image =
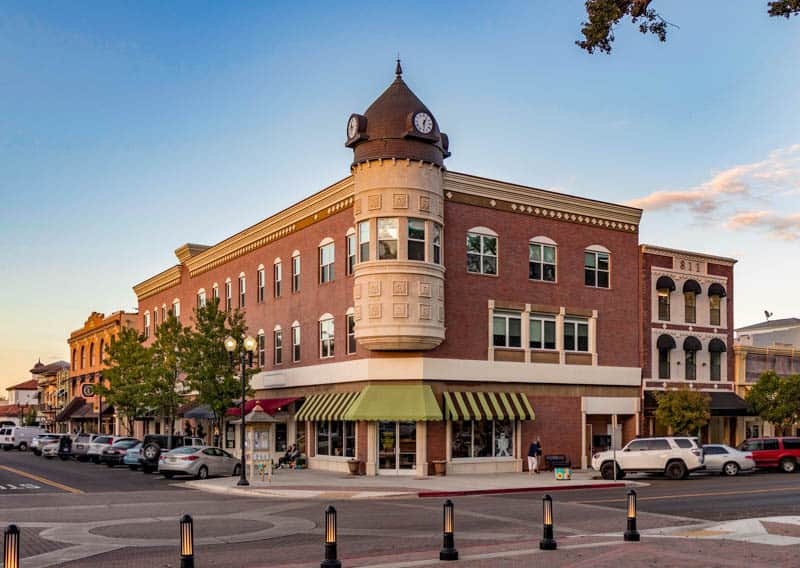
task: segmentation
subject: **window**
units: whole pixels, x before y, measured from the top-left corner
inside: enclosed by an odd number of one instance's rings
[[[721,352],[710,352],[710,379],[713,381],[717,381],[721,380]]]
[[[161,322],[164,323],[167,319],[167,310],[165,305],[163,305],[161,311]]]
[[[300,278],[301,264],[299,252],[292,257],[292,292],[300,292]]]
[[[95,358],[94,343],[92,343],[91,345],[90,343],[89,358],[89,366],[92,367],[95,365]]]
[[[670,321],[670,305],[671,291],[668,289],[658,289],[658,314],[659,320],[666,321]]]
[[[158,323],[158,317],[159,311],[158,313],[158,308],[154,308],[153,313],[153,332],[155,333],[157,329]]]
[[[299,323],[295,322],[292,327],[292,358],[293,362],[299,362],[301,357],[300,344],[301,338],[300,327]]]
[[[472,458],[513,457],[513,420],[496,420],[474,421],[452,421],[452,458]]]
[[[173,303],[173,314],[177,321],[180,322],[180,303],[181,302],[177,301]]]
[[[397,259],[399,231],[397,218],[380,218],[377,220],[378,238],[378,260]]]
[[[351,421],[320,421],[315,423],[317,436],[316,455],[325,456],[346,457],[350,458],[355,456],[355,423]]]
[[[363,221],[358,224],[359,255],[359,262],[365,262],[370,260],[370,226],[369,221]]]
[[[145,339],[149,338],[150,334],[150,315],[147,311],[144,315],[143,327],[144,329],[144,337]]]
[[[497,275],[497,236],[468,232],[466,237],[467,253],[467,268],[468,272],[482,274],[493,275]]]
[[[257,336],[258,354],[258,361],[259,367],[265,367],[265,336],[263,331],[259,331]]]
[[[246,292],[246,279],[244,275],[240,275],[238,280],[239,284],[239,308],[245,308]]]
[[[584,320],[566,320],[564,323],[564,349],[568,351],[589,352],[588,331],[588,323]]]
[[[719,446],[713,446],[705,445],[703,448],[703,453],[706,455],[724,455],[728,453],[723,447]]]
[[[275,424],[275,448],[276,452],[285,452],[288,447],[288,441],[287,424],[284,422],[280,422]]]
[[[433,236],[432,240],[433,250],[433,263],[437,264],[441,264],[441,226],[437,223],[433,223]]]
[[[721,321],[721,299],[719,295],[713,295],[709,296],[710,316],[710,325],[719,326]]]
[[[72,353],[72,363],[71,368],[73,369],[77,369],[77,350],[73,348]]]
[[[493,316],[493,345],[496,347],[521,348],[521,314],[510,312],[495,312]]]
[[[216,302],[220,301],[219,300],[219,287],[215,283],[212,289],[212,299]]]
[[[346,235],[347,253],[347,257],[346,274],[351,276],[354,272],[354,268],[356,263],[357,248],[356,241],[356,237],[355,233]]]
[[[671,379],[671,370],[670,351],[672,350],[666,349],[659,349],[659,379]]]
[[[334,281],[334,266],[335,246],[333,242],[320,247],[319,257],[320,259],[320,282],[323,283]]]
[[[696,380],[696,351],[692,350],[685,350],[685,380]]]
[[[262,267],[260,267],[257,272],[257,303],[263,303],[265,299],[265,269]]]
[[[608,252],[602,252],[591,250],[585,251],[585,286],[601,288],[609,288],[610,256]]]
[[[200,290],[197,295],[197,306],[198,308],[202,308],[206,306],[206,294],[204,290]]]
[[[764,450],[769,451],[779,450],[779,446],[778,441],[777,439],[766,439],[763,443],[763,448]]]
[[[277,299],[281,296],[282,288],[282,264],[280,261],[276,261],[274,265],[274,295]]]
[[[634,440],[627,445],[624,449],[624,451],[646,451],[648,448],[648,440]]]
[[[357,346],[355,336],[355,321],[354,314],[348,313],[346,317],[347,319],[347,354],[355,354]]]
[[[531,241],[529,244],[529,279],[536,280],[555,282],[556,278],[556,248],[554,244],[546,244],[541,242]]]
[[[273,331],[274,337],[274,364],[279,366],[282,362],[282,330],[278,327]]]
[[[660,438],[656,439],[652,439],[648,441],[647,448],[650,451],[657,451],[670,450],[671,448],[669,443],[667,440]]]
[[[226,281],[225,286],[225,292],[226,296],[225,305],[226,310],[230,310],[232,307],[232,284],[230,281]]]
[[[421,219],[413,219],[409,218],[407,222],[408,232],[408,256],[408,260],[425,261],[425,221]]]
[[[800,439],[794,438],[783,438],[783,445],[785,450],[795,450],[800,449]]]
[[[685,323],[696,323],[696,293],[692,291],[684,292],[685,318]]]
[[[529,341],[529,347],[532,349],[556,349],[556,323],[553,318],[546,316],[531,315],[529,323],[530,332]]]
[[[101,365],[103,363],[104,351],[105,343],[103,339],[101,339],[99,345],[98,361]]]
[[[320,358],[329,358],[334,356],[334,320],[331,316],[326,318],[321,319],[319,324],[320,328]]]

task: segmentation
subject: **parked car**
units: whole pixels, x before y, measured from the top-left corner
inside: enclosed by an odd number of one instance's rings
[[[41,447],[41,455],[49,460],[57,456],[65,461],[71,457],[72,437],[68,434],[56,434],[55,440],[49,441]]]
[[[91,443],[99,435],[92,433],[81,433],[74,437],[72,453],[76,460],[81,461],[89,461],[88,451]]]
[[[131,470],[135,471],[139,469],[140,465],[141,449],[143,443],[139,442],[137,444],[128,449],[123,458],[122,463],[128,466]]]
[[[27,451],[34,437],[48,432],[42,428],[29,426],[16,426],[14,427],[4,427],[0,432],[0,445],[4,450],[8,450],[15,448],[21,451]]]
[[[95,438],[90,442],[88,450],[86,454],[89,460],[95,463],[100,463],[102,452],[106,448],[121,440],[135,440],[135,438],[118,436],[100,435]]]
[[[721,444],[703,444],[704,465],[707,471],[735,477],[741,471],[750,471],[756,468],[756,464],[751,453],[746,452],[742,452],[729,446]]]
[[[160,454],[158,471],[166,478],[170,479],[176,475],[190,475],[202,480],[212,475],[239,475],[241,466],[239,460],[224,450],[214,447],[203,447],[185,446]]]
[[[796,472],[800,458],[800,437],[765,437],[763,438],[751,438],[740,444],[739,450],[747,453],[751,453],[758,468],[777,468],[786,473]]]
[[[614,458],[616,454],[616,477],[621,480],[627,473],[662,473],[672,479],[682,479],[688,477],[689,473],[703,469],[704,461],[702,446],[697,438],[687,437],[660,437],[656,438],[641,438],[633,440],[619,451],[606,451],[594,454],[592,458],[592,468],[601,473],[603,479],[614,479]]]
[[[36,436],[31,440],[30,448],[33,453],[38,456],[42,455],[42,450],[44,446],[58,440],[60,436],[59,434],[48,433],[46,434],[40,434]]]
[[[157,470],[160,464],[159,458],[164,450],[169,450],[169,437],[165,435],[146,435],[142,443],[142,447],[140,453],[140,463],[142,470],[146,473],[151,473]],[[206,446],[202,438],[188,437],[172,436],[172,449],[186,446],[197,447]]]
[[[109,467],[113,467],[116,465],[122,465],[124,456],[126,455],[129,449],[140,444],[140,441],[135,439],[124,439],[116,442],[112,445],[103,449],[101,454],[100,461]]]

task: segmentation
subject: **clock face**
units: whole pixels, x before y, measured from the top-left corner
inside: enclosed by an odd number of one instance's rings
[[[348,138],[351,139],[357,135],[358,131],[358,119],[356,116],[352,116],[348,121],[347,130]]]
[[[424,112],[419,112],[414,116],[413,121],[415,127],[420,133],[424,134],[428,134],[432,131],[433,127],[433,120],[430,115]]]

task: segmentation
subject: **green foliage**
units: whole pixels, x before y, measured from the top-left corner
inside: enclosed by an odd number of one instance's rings
[[[133,435],[133,430],[135,418],[143,414],[145,406],[145,393],[143,387],[147,381],[150,372],[151,352],[141,344],[141,339],[135,330],[130,328],[123,328],[116,340],[106,347],[106,353],[101,354],[107,367],[103,373],[104,382],[96,385],[96,392],[115,408],[116,413],[122,418],[129,435]]]
[[[22,421],[22,426],[33,426],[38,425],[37,412],[34,408],[30,408],[25,414]]]
[[[204,306],[196,308],[194,312],[194,327],[183,335],[181,346],[182,369],[185,373],[189,388],[197,393],[197,402],[208,406],[215,413],[221,432],[221,421],[227,409],[234,405],[234,401],[241,397],[241,382],[230,362],[229,356],[224,347],[224,338],[231,336],[241,342],[247,331],[243,315],[238,309],[226,312],[219,309],[219,300],[213,299]]]
[[[632,24],[638,24],[639,31],[644,34],[653,34],[662,42],[666,41],[668,26],[678,27],[666,20],[654,9],[649,6],[654,0],[586,0],[585,5],[588,21],[582,22],[581,32],[585,38],[574,43],[592,55],[596,50],[609,54],[613,48],[611,44],[615,41],[614,28],[624,17],[629,16]],[[768,2],[768,15],[774,17],[789,17],[800,14],[800,0],[778,0]]]
[[[747,394],[746,399],[752,411],[764,420],[772,423],[780,429],[784,431],[800,420],[800,375],[780,376],[773,371],[768,371],[763,374]]]
[[[663,425],[669,428],[675,434],[696,435],[700,429],[710,421],[710,412],[709,408],[710,396],[704,393],[690,390],[673,390],[657,394],[657,408],[655,412],[656,419]]]
[[[182,402],[182,397],[179,391],[178,379],[181,368],[181,356],[180,347],[188,330],[182,327],[179,321],[170,310],[167,319],[156,329],[155,340],[150,347],[151,357],[151,370],[145,388],[145,405],[154,410],[162,417],[168,418],[169,429],[167,433],[171,435],[175,417],[178,407]]]

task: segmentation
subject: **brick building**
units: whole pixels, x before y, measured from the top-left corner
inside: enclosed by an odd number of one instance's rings
[[[662,435],[666,433],[653,416],[656,405],[655,392],[685,388],[709,393],[710,399],[711,421],[702,434],[703,441],[736,445],[743,437],[747,404],[735,393],[733,343],[734,267],[736,260],[705,254],[642,244],[640,248],[641,258],[640,296],[642,319],[641,347],[644,400],[644,435]]]
[[[57,361],[47,364],[43,364],[39,360],[30,371],[32,375],[38,382],[39,418],[40,425],[52,431],[56,430],[55,416],[66,406],[68,401],[69,363],[65,361]]]
[[[450,472],[522,471],[529,442],[540,436],[545,454],[566,454],[576,466],[586,466],[593,450],[607,448],[614,430],[619,444],[638,434],[641,384],[640,354],[638,209],[449,171],[444,168],[450,145],[432,114],[404,83],[398,64],[396,79],[363,115],[353,114],[348,121],[346,143],[355,153],[349,176],[214,246],[184,245],[175,252],[179,263],[133,287],[139,302],[138,327],[149,340],[170,309],[189,325],[194,307],[216,296],[224,308],[242,308],[250,333],[258,339],[257,361],[262,370],[250,380],[257,402],[279,420],[261,449],[277,455],[286,444],[299,442],[313,468],[344,471],[351,457],[363,462],[367,474],[428,474],[433,462],[445,461]],[[235,439],[232,426],[225,432],[229,448]]]

